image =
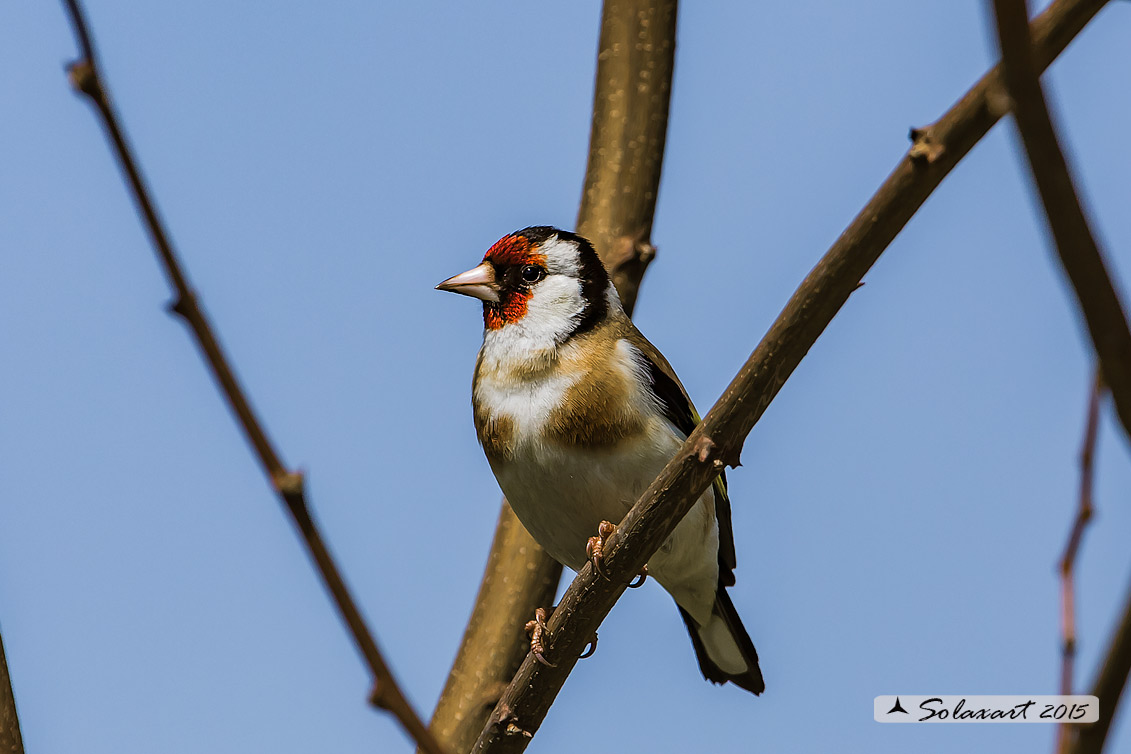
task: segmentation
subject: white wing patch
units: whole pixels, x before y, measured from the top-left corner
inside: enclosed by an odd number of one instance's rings
[[[636,392],[636,399],[640,410],[664,421],[670,426],[673,433],[682,440],[687,438],[682,431],[668,420],[664,412],[663,406],[659,399],[650,387],[652,378],[647,363],[647,357],[634,345],[626,339],[621,339],[617,344],[617,351],[626,369],[631,369],[634,379],[634,383],[640,387]]]

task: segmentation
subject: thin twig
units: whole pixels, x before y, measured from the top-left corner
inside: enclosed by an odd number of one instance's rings
[[[320,574],[373,677],[372,704],[391,713],[421,748],[433,754],[440,754],[444,751],[408,702],[387,665],[316,526],[307,505],[302,474],[286,467],[255,414],[189,284],[121,127],[111,103],[84,15],[77,0],[64,0],[78,41],[81,57],[67,68],[74,89],[88,97],[98,111],[176,298],[169,308],[190,326],[205,359],[271,483],[296,525]]]
[[[1063,696],[1072,694],[1076,643],[1074,567],[1084,531],[1093,514],[1094,457],[1098,431],[1100,401],[1104,389],[1101,375],[1097,369],[1089,393],[1085,429],[1080,452],[1080,480],[1077,512],[1059,564],[1061,583],[1061,597],[1062,662],[1060,692]],[[1062,724],[1058,727],[1057,752],[1066,753],[1070,738],[1070,725]]]
[[[650,237],[660,178],[667,127],[676,34],[676,0],[606,0],[603,7],[587,168],[576,231],[592,241],[609,271],[627,311],[631,314],[645,270],[655,253]],[[504,500],[480,589],[457,655],[431,721],[431,729],[450,748],[464,752],[473,745],[489,715],[531,647],[522,627],[538,608],[552,605],[562,567],[534,542]]]
[[[11,681],[5,655],[2,641],[0,641],[0,751],[4,754],[23,754],[24,750]]]
[[[534,735],[586,643],[627,585],[724,466],[736,464],[743,440],[785,382],[879,256],[941,180],[1006,111],[1000,105],[1000,78],[996,69],[989,73],[935,124],[913,132],[915,145],[798,289],[731,385],[626,517],[607,544],[603,566],[610,579],[599,578],[587,564],[564,594],[548,625],[544,654],[558,667],[547,667],[528,656],[500,701],[472,752],[521,752]],[[1058,0],[1033,24],[1041,68],[1048,65],[1104,4],[1104,0]]]
[[[1014,118],[1038,192],[1041,198],[1057,252],[1075,294],[1094,346],[1103,380],[1111,393],[1116,411],[1125,432],[1131,437],[1131,329],[1074,186],[1069,167],[1060,146],[1034,61],[1028,26],[1028,12],[1025,0],[993,0],[998,39],[1002,53],[1003,78],[1013,105]],[[1064,740],[1067,750],[1097,752],[1101,751],[1131,666],[1131,647],[1120,647],[1116,641],[1101,668],[1100,677],[1108,682],[1100,699],[1100,720]]]

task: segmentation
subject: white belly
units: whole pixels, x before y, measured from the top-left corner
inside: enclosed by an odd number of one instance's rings
[[[662,417],[655,416],[649,429],[636,439],[625,441],[614,447],[597,450],[529,442],[521,442],[513,459],[492,466],[497,480],[515,512],[532,536],[556,559],[577,571],[586,563],[586,543],[604,519],[618,524],[649,484],[678,449],[683,440]],[[649,563],[649,573],[697,620],[704,623],[710,615],[718,582],[718,531],[712,491],[708,489]]]

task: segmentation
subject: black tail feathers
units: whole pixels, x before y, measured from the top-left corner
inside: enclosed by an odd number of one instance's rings
[[[706,625],[700,625],[681,607],[680,612],[688,629],[702,673],[707,680],[719,684],[730,682],[756,695],[761,694],[766,688],[759,664],[757,652],[737,612],[724,587],[720,585],[717,592],[713,614]]]

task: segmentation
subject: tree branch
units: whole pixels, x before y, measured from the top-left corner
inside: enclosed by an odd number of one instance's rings
[[[488,716],[528,651],[529,641],[524,626],[537,608],[552,604],[560,579],[562,566],[547,554],[526,531],[504,498],[480,588],[457,654],[430,723],[430,730],[451,751],[464,752],[470,748]]]
[[[1068,164],[1060,146],[1034,63],[1028,27],[1028,14],[1026,0],[994,0],[993,5],[1006,88],[1013,102],[1014,117],[1060,259],[1075,294],[1096,351],[1103,380],[1111,392],[1116,411],[1125,432],[1131,437],[1131,329],[1075,189]],[[1100,699],[1100,721],[1079,730],[1066,748],[1078,752],[1101,752],[1131,666],[1131,604],[1129,600],[1122,624],[1105,658],[1095,692]]]
[[[1005,85],[1013,104],[1014,118],[1024,146],[1033,178],[1041,198],[1059,257],[1075,293],[1096,351],[1105,384],[1109,386],[1118,415],[1126,433],[1131,437],[1131,330],[1096,241],[1075,190],[1068,165],[1060,147],[1034,64],[1029,37],[1025,0],[994,0]]]
[[[431,754],[442,754],[444,750],[428,730],[402,692],[381,653],[317,528],[307,505],[302,474],[286,467],[255,414],[189,284],[134,157],[109,98],[85,18],[77,0],[64,0],[79,44],[81,57],[67,68],[72,87],[87,97],[97,109],[176,298],[169,308],[188,324],[214,377],[258,458],[274,489],[295,523],[322,578],[373,677],[371,704],[392,714],[418,745]]]
[[[875,261],[936,186],[1002,115],[999,73],[995,67],[935,124],[912,132],[915,144],[889,177],[800,286],[728,389],[621,523],[605,550],[603,568],[611,580],[598,577],[587,564],[566,592],[550,620],[544,652],[557,667],[546,667],[528,655],[476,742],[473,752],[521,752],[532,738],[588,640],[627,585],[725,465],[735,465],[745,437],[787,379]],[[1039,65],[1046,67],[1095,14],[1106,0],[1058,0],[1034,24]]]
[[[644,273],[655,252],[650,239],[664,151],[674,58],[677,5],[675,0],[606,0],[603,9],[587,170],[576,231],[592,241],[611,275],[627,311],[631,314]],[[470,749],[501,695],[529,650],[529,642],[523,628],[536,608],[552,605],[562,568],[533,541],[504,501],[480,590],[456,658],[432,719],[431,729],[446,744],[458,752]]]
[[[1061,604],[1062,663],[1060,695],[1072,695],[1076,644],[1074,567],[1084,531],[1093,514],[1094,458],[1098,432],[1100,402],[1104,389],[1101,374],[1096,370],[1089,393],[1085,430],[1080,452],[1080,480],[1077,512],[1059,566],[1061,581]],[[1072,733],[1070,724],[1064,723],[1058,726],[1057,751],[1063,754],[1067,752]]]
[[[1069,749],[1072,754],[1101,754],[1123,690],[1131,670],[1131,590],[1129,590],[1124,605],[1121,620],[1110,641],[1091,691],[1100,701],[1100,713],[1098,722],[1084,726],[1076,726],[1075,739]]]
[[[0,754],[23,754],[24,750],[15,703],[14,695],[3,646],[2,640],[0,640]]]
[[[650,239],[661,174],[667,128],[676,41],[677,0],[606,0],[603,9],[587,170],[577,223],[577,233],[593,242],[610,273],[627,313],[633,312],[642,276],[656,253]]]

